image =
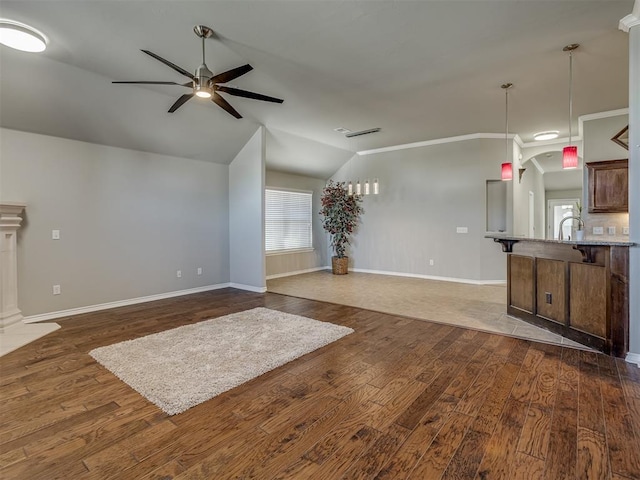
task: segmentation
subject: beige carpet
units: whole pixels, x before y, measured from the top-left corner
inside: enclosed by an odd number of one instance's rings
[[[263,308],[254,309],[237,313],[92,350],[90,355],[117,376],[169,415],[180,413],[200,403],[353,332],[351,328]]]
[[[270,292],[347,305],[469,328],[549,343],[566,345],[578,348],[588,348],[561,336],[506,315],[506,285],[476,285],[414,278],[352,272],[342,276],[334,275],[329,271],[319,271],[311,273],[274,279],[267,282],[267,290]]]

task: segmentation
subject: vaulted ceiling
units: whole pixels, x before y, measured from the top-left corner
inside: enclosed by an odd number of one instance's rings
[[[562,137],[568,135],[568,58],[561,48],[570,43],[581,43],[574,57],[574,132],[579,115],[628,107],[628,36],[617,28],[619,20],[633,9],[633,0],[574,1],[275,1],[269,0],[195,1],[2,1],[0,16],[32,25],[49,36],[49,48],[42,54],[27,54],[0,47],[0,123],[3,127],[115,146],[228,164],[260,123],[268,129],[267,165],[271,168],[327,178],[355,151],[478,132],[504,133],[504,94],[499,85],[506,82],[515,83],[510,95],[510,129],[528,142],[538,130],[559,130]],[[218,36],[207,40],[207,65],[216,74],[249,62],[255,70],[231,82],[236,87],[286,99],[282,105],[229,96],[225,97],[245,118],[237,120],[208,100],[193,99],[172,115],[166,111],[185,89],[178,86],[113,86],[112,80],[162,80],[183,82],[187,79],[139,50],[145,48],[192,72],[200,64],[200,42],[191,29],[199,23],[212,27]],[[340,126],[355,131],[381,126],[381,133],[348,139],[333,130]]]

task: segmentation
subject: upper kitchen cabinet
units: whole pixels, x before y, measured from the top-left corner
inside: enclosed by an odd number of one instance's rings
[[[587,163],[588,175],[588,213],[605,213],[628,212],[628,159],[621,159],[619,160],[613,160]]]

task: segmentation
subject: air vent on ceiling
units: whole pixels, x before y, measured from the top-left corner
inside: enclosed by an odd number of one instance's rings
[[[365,135],[378,132],[382,129],[380,128],[372,128],[374,129],[362,130],[364,131],[346,133],[345,136],[348,138],[364,135]]]
[[[334,131],[342,134],[346,134],[351,133],[351,130],[348,129],[343,127],[337,127],[339,128],[335,128]]]

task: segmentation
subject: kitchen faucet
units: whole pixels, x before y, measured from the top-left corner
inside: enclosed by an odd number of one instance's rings
[[[584,228],[584,224],[583,220],[579,217],[573,216],[567,216],[569,217],[565,217],[560,221],[559,228],[558,240],[562,241],[563,239],[563,233],[562,228],[565,221],[570,219],[577,220],[578,220],[579,230],[583,228]]]

